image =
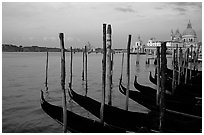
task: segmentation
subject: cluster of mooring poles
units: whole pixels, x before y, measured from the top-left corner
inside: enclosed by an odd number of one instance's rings
[[[194,71],[198,71],[198,66],[197,68],[198,63],[198,59],[199,51],[198,53],[199,47],[197,48],[197,52],[195,53],[193,53],[193,47],[191,46],[190,48],[186,48],[184,54],[183,51],[180,46],[180,49],[177,44],[176,49],[175,49],[172,50],[172,65],[173,69],[172,84],[172,94],[174,94],[174,92],[177,87],[177,86],[181,84],[182,79],[184,80],[184,84],[187,84],[189,80],[190,82],[192,78],[192,72]]]
[[[104,112],[106,89],[106,76],[107,78],[107,89],[108,105],[112,106],[112,95],[113,79],[112,81],[113,75],[113,63],[114,51],[111,49],[112,45],[112,29],[110,24],[103,24],[103,46],[102,69],[102,97],[100,111],[100,119],[101,123],[104,123]],[[181,80],[183,79],[186,85],[190,79],[191,81],[193,70],[198,70],[198,52],[199,48],[197,49],[197,53],[193,53],[193,48],[191,45],[190,51],[188,47],[183,54],[183,49],[180,49],[177,44],[176,49],[172,49],[172,65],[173,69],[172,78],[172,96],[175,91],[177,86],[181,84]],[[156,96],[156,104],[159,108],[159,129],[162,133],[164,128],[165,123],[164,119],[166,110],[165,107],[165,96],[166,90],[165,85],[167,81],[167,73],[166,42],[162,42],[160,47],[156,47],[156,60],[157,84],[156,91],[157,89]],[[64,33],[59,33],[60,44],[61,52],[61,82],[62,96],[63,118],[63,132],[67,132],[67,105],[66,101],[65,80],[65,58],[64,37]],[[127,48],[127,65],[126,74],[127,78],[125,108],[128,112],[129,97],[130,77],[130,51],[131,41],[132,35],[128,35]],[[87,76],[88,68],[87,64],[88,62],[88,56],[87,58],[88,50],[86,45],[82,52],[82,81],[85,81],[85,96],[87,96],[88,90]],[[68,84],[71,89],[72,87],[72,82],[73,50],[70,46],[71,59],[70,64],[70,80]],[[47,49],[46,66],[46,74],[45,83],[46,91],[48,91],[48,51]],[[122,60],[120,82],[122,79],[123,68],[124,60],[124,53],[122,53]],[[138,48],[136,63],[136,65],[139,64],[139,50]],[[149,64],[149,59],[146,53],[146,64]],[[107,69],[107,74],[105,73]],[[191,117],[190,115],[187,116]]]

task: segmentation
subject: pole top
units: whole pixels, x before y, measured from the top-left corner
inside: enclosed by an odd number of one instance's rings
[[[112,33],[111,26],[109,23],[107,30],[107,34],[111,34]]]
[[[63,38],[62,39],[64,38],[64,33],[59,33],[59,38]]]

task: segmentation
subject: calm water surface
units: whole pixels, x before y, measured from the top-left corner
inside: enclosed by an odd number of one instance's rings
[[[45,71],[46,53],[7,53],[3,52],[2,55],[2,121],[2,132],[40,132],[53,133],[62,132],[62,126],[45,114],[41,108],[40,103],[40,90],[44,89],[45,77]],[[61,97],[60,74],[60,53],[49,53],[49,60],[48,83],[49,92],[47,99],[50,103],[61,106]],[[101,64],[102,58],[102,54],[88,54],[88,96],[96,100],[101,101],[101,90],[102,86],[101,84],[102,68]],[[130,88],[134,90],[133,83],[135,73],[138,77],[138,83],[147,85],[155,89],[155,85],[148,80],[149,71],[154,72],[155,65],[151,64],[148,66],[145,65],[146,55],[140,55],[140,64],[135,67],[135,63],[137,56],[135,55],[131,55],[131,79]],[[121,69],[121,58],[122,54],[115,54],[114,57],[113,88],[113,105],[123,109],[125,108],[125,96],[120,93],[118,89],[118,86]],[[77,53],[73,55],[73,89],[77,92],[83,95],[85,91],[83,87],[83,83],[81,78],[82,70],[82,53]],[[68,108],[77,114],[94,119],[98,119],[72,101],[68,103]],[[129,102],[130,103],[129,110],[134,111],[146,112],[149,110],[130,99]],[[70,54],[66,53],[66,82],[69,83],[69,74]],[[126,84],[126,56],[124,59],[123,83]]]

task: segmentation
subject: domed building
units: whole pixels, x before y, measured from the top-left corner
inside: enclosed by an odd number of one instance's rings
[[[178,28],[175,32],[175,34],[172,29],[170,35],[172,40],[166,41],[167,50],[168,52],[172,52],[172,50],[178,47],[184,49],[182,50],[186,50],[186,48],[190,48],[190,51],[198,52],[202,53],[202,43],[197,41],[197,36],[195,31],[192,27],[190,20],[189,21],[186,28],[181,35]],[[159,41],[154,39],[150,39],[146,45],[145,49],[149,51],[149,52],[154,51],[156,51],[156,47],[159,46],[161,46],[161,42],[163,41]]]
[[[173,30],[171,30],[171,40],[172,44],[174,42],[179,42],[176,44],[183,45],[182,49],[183,48],[187,48],[192,47],[192,50],[199,49],[202,47],[199,45],[198,46],[197,36],[195,31],[192,27],[190,20],[189,21],[187,25],[187,27],[183,32],[183,34],[180,34],[178,28],[175,33],[174,35]]]
[[[188,45],[192,43],[195,43],[196,42],[196,38],[197,38],[195,30],[193,29],[191,24],[190,19],[186,29],[184,31],[182,37],[182,41],[183,39],[184,44]]]

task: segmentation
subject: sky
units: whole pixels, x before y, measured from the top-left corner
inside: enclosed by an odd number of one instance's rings
[[[145,45],[152,36],[158,40],[170,40],[170,33],[172,29],[175,32],[178,28],[181,34],[186,29],[189,19],[193,28],[196,32],[198,41],[202,41],[202,3],[200,2],[146,2],[71,2],[57,2],[53,3],[49,2],[2,2],[2,44],[10,44],[26,46],[60,47],[59,37],[59,33],[64,33],[65,43],[65,48],[69,48],[70,46],[83,48],[88,42],[95,47],[102,47],[103,34],[102,29],[104,23],[111,24],[112,30],[112,48],[126,48],[127,44],[128,34],[132,35],[132,40],[131,44],[134,45],[139,35]]]

